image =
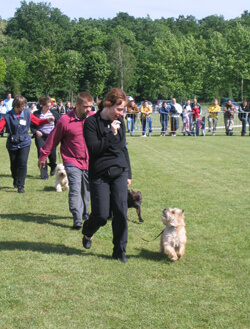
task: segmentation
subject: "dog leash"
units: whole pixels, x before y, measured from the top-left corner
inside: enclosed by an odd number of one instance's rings
[[[151,242],[155,240],[163,233],[164,229],[164,227],[162,230],[156,237],[151,240],[144,239],[139,233],[136,229],[133,222],[129,219],[128,218],[129,223],[130,221],[132,225],[134,229],[134,230],[138,237],[139,236],[143,241],[147,242]]]

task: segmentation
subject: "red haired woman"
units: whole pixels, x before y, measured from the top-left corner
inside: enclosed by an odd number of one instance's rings
[[[89,154],[89,177],[91,201],[91,207],[92,211],[88,220],[84,222],[82,231],[83,235],[83,248],[90,249],[93,235],[100,227],[106,224],[111,212],[113,215],[112,225],[113,235],[113,245],[114,245],[112,257],[123,262],[127,261],[126,254],[127,236],[128,232],[127,227],[127,188],[131,183],[131,171],[128,151],[126,145],[126,128],[123,119],[123,114],[128,102],[126,94],[118,88],[114,88],[106,95],[104,100],[100,102],[98,106],[99,110],[96,114],[86,119],[84,127],[84,135]]]

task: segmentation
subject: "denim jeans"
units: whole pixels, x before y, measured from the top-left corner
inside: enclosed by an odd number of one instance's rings
[[[129,132],[130,130],[130,135],[133,136],[134,132],[134,124],[135,122],[133,118],[129,117],[127,119],[127,128]]]
[[[147,126],[149,128],[149,132],[152,132],[152,122],[151,117],[147,117],[146,119],[142,119],[143,136],[144,135],[146,134],[146,130]]]

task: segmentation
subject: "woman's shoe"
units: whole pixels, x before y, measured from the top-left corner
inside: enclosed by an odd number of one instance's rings
[[[84,235],[83,237],[82,244],[83,242],[83,247],[86,249],[90,249],[91,247],[92,242],[92,238],[90,238]]]

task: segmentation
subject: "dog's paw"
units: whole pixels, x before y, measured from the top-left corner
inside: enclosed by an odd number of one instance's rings
[[[58,185],[55,187],[56,191],[57,192],[62,192],[62,189],[60,185]]]

